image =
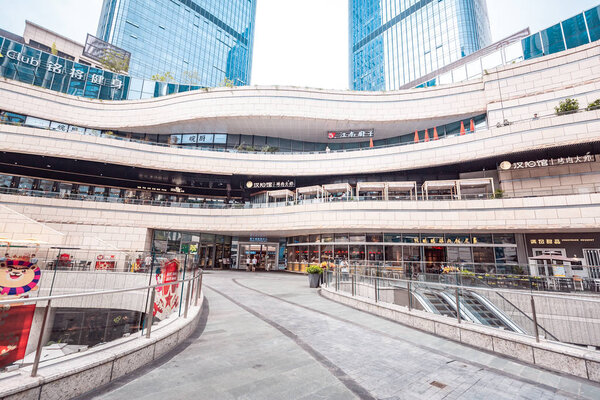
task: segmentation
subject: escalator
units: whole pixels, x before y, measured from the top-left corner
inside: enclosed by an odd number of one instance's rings
[[[490,301],[477,293],[464,290],[460,294],[459,305],[461,319],[476,323],[523,334],[527,333],[521,328]],[[413,292],[413,296],[418,302],[424,310],[440,315],[456,318],[457,314],[455,291],[427,288],[419,288]]]

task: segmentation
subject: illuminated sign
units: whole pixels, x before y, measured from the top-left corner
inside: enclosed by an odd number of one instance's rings
[[[263,181],[259,182],[247,181],[246,184],[246,188],[251,189],[276,189],[295,188],[295,180],[282,180],[280,181]]]
[[[591,162],[595,162],[595,155],[588,154],[581,156],[568,157],[564,157],[553,159],[544,159],[510,163],[509,161],[504,161],[498,166],[502,170],[511,170],[544,167],[565,165]]]
[[[374,129],[367,129],[369,130],[345,131],[332,131],[328,132],[328,139],[347,139],[366,138],[370,138],[374,137]]]

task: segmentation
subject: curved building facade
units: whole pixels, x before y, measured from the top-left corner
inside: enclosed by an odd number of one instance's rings
[[[21,222],[1,225],[0,240],[30,239],[78,246],[86,237],[101,240],[119,248],[160,252],[191,252],[200,266],[207,268],[245,268],[251,259],[258,259],[258,268],[302,271],[309,265],[325,262],[391,266],[401,271],[435,272],[452,262],[470,266],[478,272],[540,274],[547,267],[531,258],[552,251],[570,257],[572,267],[600,265],[600,111],[592,105],[600,96],[600,45],[596,42],[555,54],[493,69],[479,78],[457,84],[382,93],[339,91],[267,86],[200,90],[147,99],[107,101],[79,97],[9,79],[0,82],[0,152],[0,213]],[[558,115],[554,109],[564,98],[578,99],[580,111]],[[597,274],[599,270],[587,267],[586,273]]]

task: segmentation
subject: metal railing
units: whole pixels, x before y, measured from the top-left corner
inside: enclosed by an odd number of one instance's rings
[[[470,322],[534,337],[538,342],[542,339],[592,348],[600,347],[600,297],[583,294],[573,295],[550,293],[533,289],[516,290],[507,288],[496,288],[466,284],[458,279],[441,282],[433,282],[425,280],[414,280],[386,275],[385,271],[377,268],[373,271],[361,268],[326,268],[323,285],[333,290],[383,303],[394,304],[405,307],[410,311],[415,309],[454,319],[459,323]]]
[[[13,333],[9,324],[4,323],[3,330],[7,337],[12,334],[17,335],[27,333],[30,339],[37,337],[37,344],[34,352],[15,360],[9,366],[0,364],[0,368],[5,367],[6,372],[10,372],[16,367],[22,368],[31,366],[31,376],[36,377],[44,351],[46,359],[53,359],[86,350],[91,346],[102,345],[126,337],[134,336],[135,340],[151,337],[153,326],[161,327],[180,317],[187,318],[190,305],[198,306],[202,285],[202,270],[192,270],[192,276],[186,277],[184,268],[182,278],[167,282],[127,288],[67,294],[0,300],[0,308],[6,320],[6,315],[22,316],[30,312],[29,327],[18,326]],[[63,349],[67,347],[74,331],[81,331],[88,334],[87,339],[93,341],[103,330],[106,339],[107,332],[115,329],[115,325],[125,317],[119,316],[112,319],[107,318],[105,326],[92,318],[91,324],[87,319],[83,325],[75,318],[52,323],[49,319],[56,318],[56,311],[68,306],[87,302],[88,306],[93,304],[93,310],[104,309],[109,310],[108,316],[113,316],[114,300],[117,295],[121,296],[117,300],[135,298],[127,306],[139,315],[139,321],[128,321],[127,331],[120,335],[110,335],[110,340],[100,340],[95,343],[73,345],[78,350],[68,353],[47,356],[52,352],[56,353],[57,347]],[[31,325],[36,306],[44,308],[43,314],[36,330]],[[24,353],[23,343],[28,343],[21,338],[18,346],[7,346],[9,351]],[[64,335],[66,342],[48,340],[49,331],[51,336]],[[85,299],[94,298],[91,302]]]
[[[292,200],[292,201],[245,203],[213,203],[209,202],[152,200],[122,197],[114,197],[99,195],[62,193],[22,188],[16,188],[0,187],[0,194],[16,195],[32,197],[110,203],[182,208],[207,209],[248,209],[285,207],[299,205],[315,204],[363,202],[423,201],[420,194],[416,196],[393,196],[386,199],[375,196],[341,197]],[[511,192],[500,197],[493,194],[464,194],[459,197],[447,195],[430,195],[427,201],[468,200],[485,200],[497,198],[514,198],[560,196],[582,194],[600,193],[600,185],[582,187],[579,192],[565,189],[550,189],[545,192],[541,190],[537,191],[528,190]]]

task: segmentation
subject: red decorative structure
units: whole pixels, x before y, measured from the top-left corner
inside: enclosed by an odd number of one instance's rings
[[[429,136],[427,128],[425,131],[425,135],[424,140],[425,142],[429,142]]]
[[[417,143],[419,142],[419,137],[417,129],[416,131],[415,129],[414,142]]]
[[[437,128],[435,127],[434,126],[433,135],[433,140],[439,140],[438,134],[437,132]]]
[[[462,120],[461,123],[460,134],[461,136],[466,134],[464,123]]]
[[[373,140],[371,137],[370,140],[369,147],[372,148],[374,147]]]
[[[475,132],[475,128],[474,121],[472,118],[470,121],[470,130],[473,134]]]

